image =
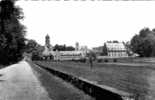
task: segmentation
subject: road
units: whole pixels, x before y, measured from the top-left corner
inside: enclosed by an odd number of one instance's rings
[[[34,75],[32,70],[28,63],[27,63],[24,61],[23,61],[18,64],[13,65],[6,68],[0,70],[0,76],[1,74],[0,81],[0,100],[53,100],[49,98],[48,94],[45,89],[41,86],[41,84],[35,75]]]
[[[20,63],[12,65],[0,70],[0,100],[95,100],[89,96],[85,94],[81,91],[77,89],[71,85],[56,77],[51,74],[43,69],[40,68],[36,65],[31,64],[24,61],[20,62]]]

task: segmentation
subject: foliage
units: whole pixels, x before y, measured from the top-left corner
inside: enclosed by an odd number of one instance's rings
[[[55,50],[62,51],[71,51],[75,50],[75,48],[71,46],[61,45],[56,44],[54,47],[54,52]]]
[[[90,51],[87,55],[87,57],[92,58],[94,60],[98,59],[97,58],[96,53],[92,51]]]
[[[126,41],[128,42],[123,42],[124,45],[127,51],[127,54],[130,56],[134,55],[133,54],[133,53],[131,49],[130,41]]]
[[[26,45],[25,51],[28,53],[32,54],[32,59],[39,59],[42,55],[42,53],[44,49],[44,47],[40,45],[34,40],[30,39],[32,40],[26,40],[28,41]]]
[[[149,28],[145,28],[143,29],[138,33],[140,34],[137,34],[134,36],[133,37],[131,40],[131,44],[130,45],[132,46],[130,46],[133,52],[137,53],[142,57],[148,57],[155,56],[155,33],[152,29],[152,32]]]
[[[112,40],[114,41],[106,41],[109,43],[120,43],[116,40]]]
[[[105,56],[109,55],[108,54],[108,51],[105,43],[104,43],[102,55]]]
[[[10,64],[15,63],[22,59],[22,55],[24,51],[25,43],[25,37],[24,39],[25,33],[25,27],[22,25],[21,24],[19,20],[22,19],[23,19],[23,13],[22,13],[20,8],[15,6],[15,1],[13,0],[4,0],[0,1],[0,33],[0,63],[3,64]]]

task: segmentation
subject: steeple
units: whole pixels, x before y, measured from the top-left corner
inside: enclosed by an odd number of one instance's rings
[[[45,45],[48,46],[50,45],[50,38],[48,34],[47,34],[45,38]]]
[[[53,50],[52,45],[50,43],[50,36],[47,34],[45,38],[45,45],[48,49],[49,51]]]
[[[79,43],[77,41],[75,44],[75,50],[78,51],[79,49]]]

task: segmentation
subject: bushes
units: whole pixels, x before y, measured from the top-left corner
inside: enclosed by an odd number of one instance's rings
[[[117,62],[119,60],[115,59],[97,59],[97,62],[100,63],[104,61],[105,63],[110,62]]]
[[[102,62],[102,59],[98,59],[97,62],[100,63]]]
[[[113,59],[113,62],[117,62],[117,59]]]
[[[104,62],[108,62],[108,59],[104,59]]]
[[[86,61],[86,59],[82,59],[76,60],[72,59],[72,61],[85,63]]]

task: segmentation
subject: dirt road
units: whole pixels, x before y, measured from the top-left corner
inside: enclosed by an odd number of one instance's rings
[[[44,88],[41,85],[39,81],[34,74],[30,66],[27,62],[23,61],[19,63],[5,68],[0,70],[0,100],[51,100],[48,95],[48,94]]]

